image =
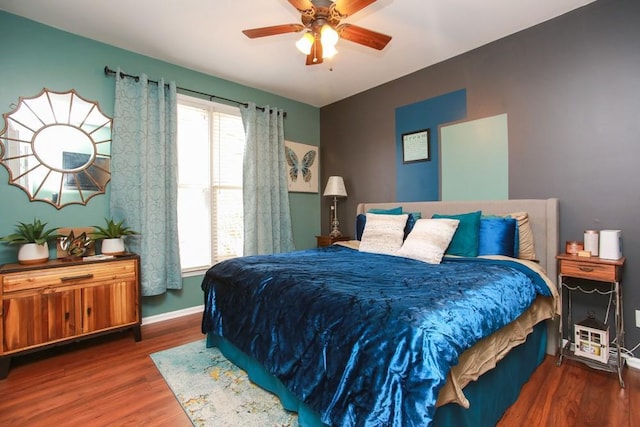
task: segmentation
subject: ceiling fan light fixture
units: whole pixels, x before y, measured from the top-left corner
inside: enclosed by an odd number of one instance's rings
[[[326,47],[325,48],[323,44],[323,50],[322,55],[323,59],[327,59],[331,58],[336,54],[338,53],[337,48],[336,50],[335,46],[330,45]]]
[[[250,39],[292,33],[302,34],[301,38],[295,42],[296,48],[306,56],[305,65],[322,64],[324,59],[330,58],[337,54],[336,46],[338,41],[342,39],[381,51],[392,40],[390,36],[348,23],[341,23],[342,19],[352,15],[378,0],[287,0],[300,14],[300,23],[294,24],[285,24],[241,30]]]
[[[329,24],[324,24],[321,29],[321,42],[324,49],[330,48],[328,46],[335,47],[339,39],[339,36],[335,29]]]
[[[313,36],[310,32],[306,32],[296,43],[296,46],[299,51],[306,55],[309,55],[310,53],[315,40]]]

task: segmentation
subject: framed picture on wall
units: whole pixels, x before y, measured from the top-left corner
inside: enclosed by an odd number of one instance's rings
[[[285,141],[285,156],[287,164],[288,174],[287,172],[288,188],[289,192],[298,192],[319,193],[319,175],[318,171],[319,157],[319,147],[290,141]]]
[[[403,163],[409,163],[426,161],[430,161],[430,129],[424,129],[418,131],[402,134]]]

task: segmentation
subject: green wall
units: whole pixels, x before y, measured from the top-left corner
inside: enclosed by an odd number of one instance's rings
[[[102,110],[108,115],[113,116],[114,94],[114,77],[105,77],[103,70],[106,65],[113,69],[120,67],[129,74],[146,73],[150,79],[174,80],[178,86],[241,101],[253,101],[260,105],[269,105],[284,109],[288,113],[285,122],[285,137],[289,140],[312,145],[320,146],[320,121],[318,108],[272,94],[184,68],[61,31],[0,11],[0,26],[2,30],[3,52],[0,68],[0,112],[9,113],[20,96],[29,97],[36,95],[44,87],[57,91],[75,90],[86,99],[98,101]],[[8,172],[0,166],[0,237],[12,232],[18,221],[29,221],[36,217],[55,227],[76,226],[88,226],[101,223],[108,212],[109,186],[106,194],[92,198],[86,206],[73,205],[57,210],[44,202],[30,202],[21,189],[8,185]],[[320,232],[320,194],[292,194],[290,198],[295,245],[298,250],[315,246],[314,236]],[[184,288],[180,291],[171,291],[161,296],[144,298],[142,309],[143,317],[186,308],[202,304],[201,276],[184,278]],[[0,264],[17,261],[16,248],[0,243]]]

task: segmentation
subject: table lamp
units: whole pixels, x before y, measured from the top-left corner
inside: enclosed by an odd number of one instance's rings
[[[330,176],[324,191],[323,196],[333,197],[333,205],[331,208],[331,223],[332,229],[329,236],[333,238],[343,236],[339,229],[339,222],[337,212],[337,197],[346,198],[347,194],[343,178],[340,176]]]

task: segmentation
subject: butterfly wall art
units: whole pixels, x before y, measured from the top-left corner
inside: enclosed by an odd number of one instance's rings
[[[300,143],[285,141],[285,155],[287,167],[288,190],[291,192],[304,192],[317,193],[319,178],[318,174],[319,154],[318,155],[319,147]]]

